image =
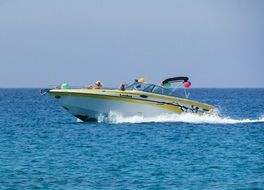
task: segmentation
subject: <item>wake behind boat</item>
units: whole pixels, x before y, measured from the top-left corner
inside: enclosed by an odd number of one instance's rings
[[[50,89],[43,89],[42,94],[47,93],[55,98],[61,106],[74,116],[83,121],[96,121],[101,116],[107,116],[112,112],[119,113],[125,116],[141,115],[144,116],[157,116],[162,114],[166,114],[188,112],[200,114],[208,112],[214,108],[213,106],[206,104],[194,101],[188,99],[188,95],[185,91],[185,96],[180,96],[177,90],[181,84],[186,88],[190,87],[190,82],[188,81],[188,77],[175,77],[164,80],[160,85],[158,85],[147,83],[143,80],[137,80],[130,84],[121,86],[121,89],[113,89],[101,88],[103,89],[71,88],[65,84],[58,88]],[[176,84],[178,85],[172,88]]]

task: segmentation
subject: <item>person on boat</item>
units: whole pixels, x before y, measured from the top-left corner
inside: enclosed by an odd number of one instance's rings
[[[102,83],[100,81],[96,81],[98,82],[95,82],[95,87],[94,85],[93,89],[101,89],[102,87]]]
[[[145,79],[142,77],[138,79],[138,82],[141,83],[145,83]]]
[[[96,81],[94,86],[92,85],[91,85],[88,87],[86,88],[91,89],[101,89],[102,87],[102,83],[100,81]]]
[[[119,88],[121,91],[125,91],[125,84],[121,83],[123,84],[120,84]]]
[[[140,90],[142,86],[141,82],[142,83],[145,83],[146,82],[144,78],[142,77],[140,78],[135,80],[136,83],[139,83],[135,86],[135,90]]]

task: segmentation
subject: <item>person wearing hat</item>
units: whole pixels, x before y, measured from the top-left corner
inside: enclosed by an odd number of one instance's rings
[[[94,85],[93,89],[101,89],[102,87],[102,83],[100,81],[96,81],[98,82],[95,82],[95,87]]]
[[[94,86],[92,85],[91,85],[86,88],[91,89],[101,89],[102,87],[102,83],[100,81],[96,81]]]
[[[142,77],[138,79],[138,82],[141,83],[145,83],[145,79]]]

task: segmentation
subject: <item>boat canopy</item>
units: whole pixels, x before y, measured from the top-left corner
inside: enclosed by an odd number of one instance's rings
[[[187,77],[172,77],[174,78],[169,78],[163,81],[162,80],[162,85],[166,84],[167,83],[171,83],[182,82],[186,82],[190,79]]]

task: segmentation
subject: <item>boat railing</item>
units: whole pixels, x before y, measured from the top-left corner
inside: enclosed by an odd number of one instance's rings
[[[126,90],[134,90],[151,93],[169,96],[176,97],[185,98],[189,98],[190,93],[186,91],[183,87],[184,93],[180,93],[179,90],[182,88],[178,87],[174,88],[165,88],[161,86],[153,84],[144,83],[140,83],[134,82],[136,83],[126,85]],[[87,86],[69,86],[68,84],[64,86],[62,85],[58,86],[54,86],[50,88],[42,89],[41,88],[40,94],[45,95],[49,90],[54,89],[91,89]],[[113,88],[103,87],[102,90],[118,90],[118,88]]]

